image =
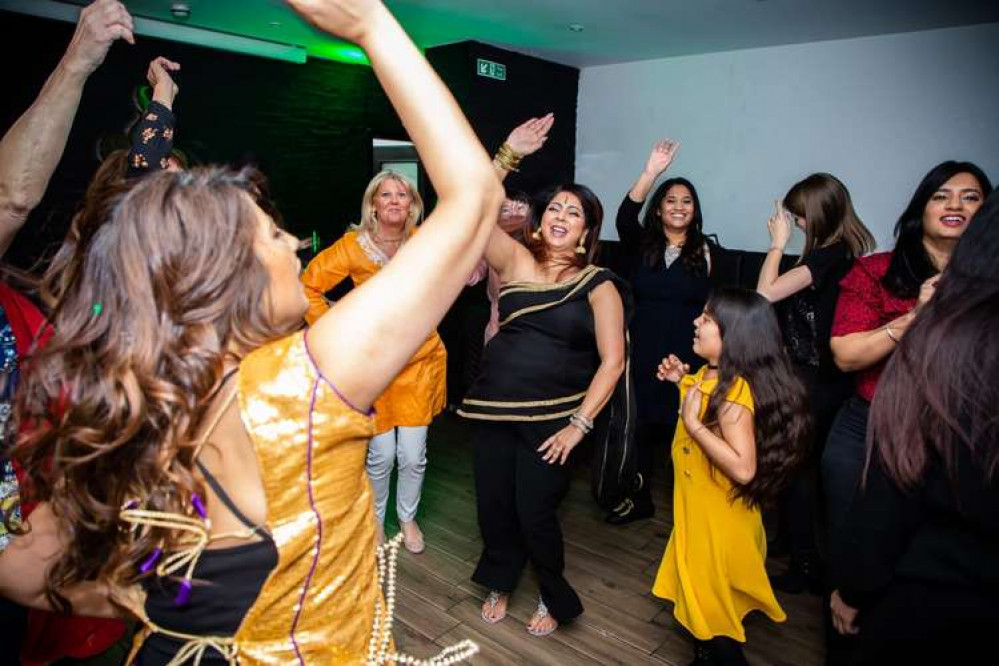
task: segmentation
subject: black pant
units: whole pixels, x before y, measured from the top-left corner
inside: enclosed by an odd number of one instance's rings
[[[825,523],[819,491],[821,484],[820,464],[827,439],[840,408],[852,392],[849,383],[838,379],[824,379],[811,369],[799,368],[799,373],[808,390],[809,410],[812,421],[812,433],[810,449],[806,460],[792,476],[788,486],[781,499],[782,526],[786,529],[792,559],[814,558],[821,540],[824,551],[826,534],[816,535],[816,523]]]
[[[657,467],[656,463],[657,459],[670,461],[670,449],[676,425],[676,413],[673,419],[667,422],[651,423],[639,423],[636,429],[636,447],[638,470],[642,474],[643,483],[635,498],[639,503],[652,502],[651,490],[653,474]]]
[[[536,449],[549,437],[567,424],[567,418],[555,421],[526,423],[506,422],[477,422],[475,430],[474,470],[479,524],[484,548],[472,580],[499,592],[512,592],[529,558],[539,578],[541,597],[554,618],[562,624],[583,613],[579,597],[564,577],[564,547],[556,510],[568,490],[570,479],[569,465],[578,448],[572,453],[566,465],[548,464]]]
[[[832,425],[821,460],[822,477],[826,508],[828,550],[830,554],[831,588],[836,588],[835,573],[839,566],[832,554],[839,552],[839,536],[861,478],[866,457],[866,437],[869,403],[858,396],[852,396],[843,404]],[[827,597],[824,601],[824,612],[826,619],[827,651],[827,665],[836,666],[857,663],[858,639],[852,636],[842,636],[832,629]]]

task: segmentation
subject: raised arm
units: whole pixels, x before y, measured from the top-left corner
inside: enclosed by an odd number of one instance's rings
[[[774,213],[768,220],[768,230],[770,237],[770,245],[758,277],[757,291],[771,302],[778,302],[810,286],[813,282],[813,277],[809,268],[803,265],[797,266],[781,275],[779,273],[780,263],[793,230],[792,222],[778,199],[775,203]]]
[[[131,132],[127,176],[130,178],[161,170],[171,169],[170,158],[173,147],[176,123],[173,111],[173,104],[179,89],[169,72],[179,71],[180,65],[161,56],[151,61],[147,73],[147,79],[153,88],[153,95],[149,105]]]
[[[0,257],[5,252],[30,213],[39,203],[64,150],[87,78],[103,61],[112,43],[120,37],[134,44],[132,20],[123,4],[115,0],[98,0],[82,10],[69,47],[30,108],[17,120],[0,141]]]
[[[632,249],[636,248],[640,241],[642,229],[638,219],[641,208],[658,177],[668,169],[673,160],[681,144],[677,141],[664,139],[655,143],[644,167],[638,178],[619,208],[616,220],[616,225],[620,241]]]
[[[366,51],[375,73],[412,139],[437,193],[439,202],[420,230],[380,272],[336,304],[310,329],[309,344],[320,368],[354,404],[365,409],[381,393],[438,324],[463,287],[481,257],[499,211],[504,194],[489,159],[452,96],[382,3],[375,0],[288,0],[290,4],[318,27],[357,43]]]

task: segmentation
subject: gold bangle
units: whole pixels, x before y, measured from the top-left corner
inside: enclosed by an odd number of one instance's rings
[[[900,339],[896,337],[892,330],[890,324],[885,324],[885,330],[886,334],[893,343],[898,344]]]
[[[499,149],[494,157],[494,159],[500,167],[507,171],[517,171],[523,156],[514,151],[506,142]]]

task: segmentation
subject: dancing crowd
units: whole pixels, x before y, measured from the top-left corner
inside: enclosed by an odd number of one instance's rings
[[[363,194],[359,222],[303,268],[296,253],[306,244],[285,231],[263,173],[191,164],[174,145],[178,63],[156,57],[147,68],[153,98],[130,129],[130,146],[104,155],[58,249],[41,275],[6,274],[0,285],[1,591],[5,619],[27,611],[22,652],[27,663],[91,655],[128,641],[130,663],[456,663],[478,649],[466,640],[422,661],[397,652],[392,639],[396,553],[426,549],[417,518],[427,462],[428,425],[445,409],[447,352],[436,328],[463,289],[483,280],[492,306],[477,376],[456,409],[470,432],[477,513],[483,548],[472,578],[485,590],[481,618],[500,623],[528,563],[539,577],[539,599],[526,631],[544,638],[585,611],[567,575],[558,513],[582,446],[589,447],[593,496],[612,531],[672,506],[672,528],[650,593],[666,601],[692,641],[694,665],[746,664],[744,616],[756,610],[778,623],[788,617],[774,592],[823,596],[828,664],[991,663],[989,630],[999,618],[999,342],[999,198],[983,170],[968,161],[945,161],[928,170],[897,219],[892,250],[880,253],[839,177],[815,172],[790,186],[763,227],[770,242],[753,289],[727,284],[721,267],[730,251],[706,232],[696,184],[668,173],[681,144],[659,139],[617,211],[618,272],[597,264],[604,208],[587,185],[561,182],[533,195],[503,189],[506,176],[543,148],[556,117],[532,117],[513,129],[491,159],[445,86],[380,0],[287,0],[315,28],[360,45],[413,142],[437,198],[428,212],[414,183],[392,170],[376,174]],[[135,42],[133,19],[118,0],[98,0],[82,10],[72,41],[38,96],[0,140],[0,251],[4,251],[39,203],[63,153],[84,85],[117,40]],[[789,552],[788,570],[771,577],[765,567],[768,548],[784,544]],[[394,468],[398,536],[385,529]],[[670,471],[672,499],[654,495],[653,478]],[[796,228],[805,236],[800,255],[786,254]],[[355,287],[336,301],[326,295],[349,278]]]

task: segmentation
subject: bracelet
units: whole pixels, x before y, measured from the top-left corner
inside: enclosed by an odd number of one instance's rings
[[[517,153],[506,143],[501,145],[494,158],[500,167],[507,171],[518,171],[518,168],[524,156]]]
[[[896,337],[891,328],[890,324],[886,324],[884,329],[888,337],[893,343],[898,344],[900,339]]]
[[[768,253],[774,251],[780,251],[783,255],[784,251],[784,248],[773,246],[772,246],[768,248]]]
[[[569,418],[570,424],[578,428],[585,434],[589,434],[593,428],[593,421],[584,416],[579,412],[574,412]]]

